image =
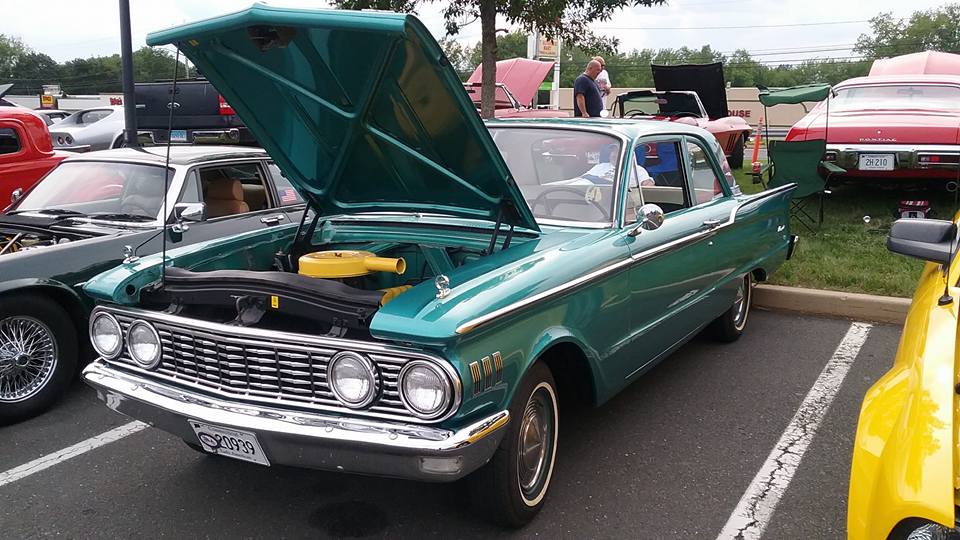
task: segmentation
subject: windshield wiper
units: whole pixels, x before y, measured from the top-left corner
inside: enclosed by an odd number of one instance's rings
[[[138,214],[124,213],[97,212],[85,215],[86,218],[101,220],[112,220],[145,221],[155,221],[156,217],[147,216]]]
[[[80,216],[85,215],[84,213],[72,210],[59,208],[51,208],[47,209],[38,209],[18,210],[7,213],[10,215],[25,213],[49,214],[56,215],[61,215]]]

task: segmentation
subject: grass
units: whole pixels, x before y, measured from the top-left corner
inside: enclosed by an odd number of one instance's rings
[[[912,296],[924,262],[892,253],[885,248],[886,235],[894,219],[894,213],[901,199],[924,199],[930,201],[934,217],[949,218],[955,210],[954,196],[939,186],[920,187],[882,186],[866,183],[856,183],[831,188],[832,193],[825,196],[823,225],[812,233],[794,220],[791,224],[792,232],[801,236],[796,253],[769,280],[773,284],[903,297]],[[745,193],[754,193],[763,189],[757,184],[753,184],[748,169],[734,172],[739,185]],[[865,222],[864,216],[870,216],[869,222]]]

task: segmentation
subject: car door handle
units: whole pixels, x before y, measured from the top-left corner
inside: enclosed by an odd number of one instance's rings
[[[271,226],[278,224],[287,217],[283,214],[275,214],[277,215],[265,216],[260,218],[261,223]]]
[[[702,222],[702,228],[707,229],[712,229],[716,228],[726,221],[718,218],[714,220],[706,220]]]

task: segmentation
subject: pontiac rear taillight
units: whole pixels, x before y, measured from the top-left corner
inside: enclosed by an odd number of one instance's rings
[[[221,115],[234,115],[236,114],[234,110],[227,102],[222,96],[218,95],[219,113]]]

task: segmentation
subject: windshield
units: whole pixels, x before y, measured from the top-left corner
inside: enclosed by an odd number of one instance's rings
[[[670,92],[655,94],[642,93],[638,95],[625,95],[621,100],[622,104],[621,117],[626,118],[640,116],[671,116],[681,113],[688,113],[701,116],[700,107],[694,94]]]
[[[164,168],[160,166],[127,163],[68,161],[61,164],[52,171],[32,190],[25,196],[15,208],[16,212],[47,210],[64,210],[93,217],[97,214],[111,214],[110,219],[119,219],[124,214],[135,217],[156,219],[161,207],[164,193]]]
[[[599,223],[612,221],[613,203],[621,175],[620,170],[621,141],[609,135],[571,129],[549,129],[493,127],[490,131],[504,159],[534,215],[538,219]]]
[[[918,84],[903,84],[901,85],[860,86],[838,89],[829,104],[831,111],[928,109],[956,111],[960,110],[960,88],[951,86]]]

